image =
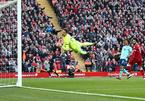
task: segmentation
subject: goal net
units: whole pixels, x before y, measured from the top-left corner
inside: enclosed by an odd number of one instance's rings
[[[21,62],[21,11],[20,13],[21,7],[21,1],[19,0],[0,0],[0,87],[20,86],[22,85]],[[19,6],[19,10],[18,8]]]

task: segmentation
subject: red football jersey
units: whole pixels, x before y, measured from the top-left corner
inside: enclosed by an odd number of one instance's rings
[[[142,49],[141,45],[137,44],[136,43],[133,47],[133,50],[129,60],[129,63],[132,67],[136,62],[141,68],[142,64],[142,55],[141,51],[142,53]]]
[[[133,46],[133,50],[132,54],[134,57],[135,58],[142,58],[141,49],[142,51],[141,46],[142,45],[136,44]]]

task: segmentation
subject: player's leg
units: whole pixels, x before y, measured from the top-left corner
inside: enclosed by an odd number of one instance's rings
[[[121,79],[123,74],[123,71],[124,67],[122,66],[120,66],[120,70],[118,79],[122,80]]]
[[[120,70],[119,75],[117,78],[117,79],[121,80],[123,73],[124,66],[123,65],[123,59],[120,59],[119,62],[120,66]]]
[[[128,66],[127,67],[128,71],[131,72],[132,70],[132,66],[130,65]]]
[[[119,77],[116,79],[120,79],[121,80],[123,73],[123,72],[127,75],[127,79],[128,79],[132,76],[131,75],[124,67],[125,66],[121,66],[120,69]]]
[[[73,41],[75,42],[71,42],[70,45],[70,49],[73,49],[71,50],[77,53],[82,54],[82,55],[87,54],[87,52],[81,49],[81,43],[77,41]]]
[[[143,77],[145,80],[145,66],[143,67],[142,67],[144,72]]]
[[[134,58],[132,57],[131,56],[128,63],[130,65],[128,66],[129,72],[133,67],[136,62]]]
[[[82,42],[84,43],[80,43],[80,45],[85,47],[88,46],[94,45],[96,43],[86,42]]]
[[[137,62],[138,65],[140,69],[140,72],[143,78],[145,78],[145,72],[143,67],[142,66],[142,61],[141,60]]]
[[[131,75],[124,67],[123,72],[127,75],[127,79],[128,79],[132,76]]]
[[[82,49],[81,47],[83,46],[84,47],[94,45],[94,43],[88,42],[84,42],[82,43],[78,42],[77,47],[77,52],[83,55],[89,54],[85,51],[83,50]]]
[[[79,49],[78,52],[79,53],[83,55],[86,55],[87,53],[87,52],[81,49]]]
[[[143,68],[141,66],[140,71],[140,72],[143,78],[145,78],[145,73]]]
[[[77,49],[73,50],[80,54],[85,55],[88,53],[81,48],[81,43],[77,43],[79,44],[76,44],[76,48]]]
[[[130,74],[124,67],[128,66],[127,65],[127,61],[123,59],[120,59],[120,71],[119,76],[120,77],[116,78],[121,80],[123,73],[124,72],[126,74],[128,79],[132,76]]]

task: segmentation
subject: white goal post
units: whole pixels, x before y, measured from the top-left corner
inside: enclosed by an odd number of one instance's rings
[[[17,33],[18,37],[17,35],[18,41],[17,46],[18,44],[17,48],[18,46],[18,59],[17,57],[18,61],[17,59],[18,63],[18,75],[17,86],[21,87],[22,85],[22,39],[21,38],[22,32],[21,19],[22,15],[21,12],[22,14],[21,4],[21,0],[17,0]]]
[[[16,82],[11,84],[11,83],[8,83],[4,84],[0,82],[0,87],[9,87],[13,86],[22,87],[22,41],[21,37],[22,33],[21,21],[22,11],[21,4],[21,0],[10,0],[12,1],[8,1],[4,3],[2,2],[0,2],[0,10],[8,7],[14,4],[18,5],[16,7],[17,12],[16,10],[17,14],[17,22],[16,20],[17,24],[17,40],[16,38],[17,42],[17,54],[16,52],[17,56],[17,72],[16,76],[17,75],[15,79],[16,79]],[[2,77],[4,76],[1,76],[1,75],[5,74],[3,75],[8,75],[5,73],[3,73],[0,71],[1,74],[0,74],[0,80],[1,78]],[[3,78],[2,79],[2,81],[6,81],[6,78]],[[11,79],[10,77],[7,79]],[[9,26],[11,26],[10,24]],[[1,35],[1,31],[0,33]],[[2,68],[1,66],[0,68]],[[10,80],[8,81],[10,82]]]

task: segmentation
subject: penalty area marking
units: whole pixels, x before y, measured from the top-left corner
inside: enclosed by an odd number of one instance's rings
[[[22,86],[22,88],[24,88],[34,90],[47,91],[55,92],[62,93],[72,94],[85,95],[95,96],[108,97],[117,98],[126,99],[139,100],[145,101],[145,98],[135,97],[124,96],[114,95],[105,94],[93,93],[79,92],[75,91],[71,91],[59,90],[52,89],[40,88],[32,87]]]

